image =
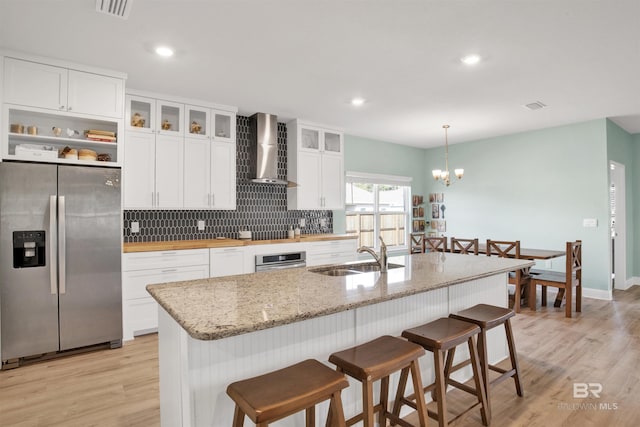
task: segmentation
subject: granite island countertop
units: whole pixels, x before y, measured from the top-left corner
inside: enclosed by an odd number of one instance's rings
[[[534,261],[457,254],[427,253],[388,258],[390,263],[400,264],[404,267],[391,269],[386,273],[372,272],[335,277],[312,272],[320,267],[296,268],[292,269],[169,283],[148,285],[146,289],[164,309],[192,338],[200,340],[214,340],[283,325],[429,291],[533,265]]]

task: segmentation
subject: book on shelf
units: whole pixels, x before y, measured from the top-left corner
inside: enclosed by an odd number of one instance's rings
[[[102,135],[89,133],[85,135],[88,140],[106,142],[117,142],[117,137],[113,136]]]
[[[101,135],[115,138],[116,134],[116,132],[110,131],[98,130],[94,129],[90,129],[85,131],[85,134]]]

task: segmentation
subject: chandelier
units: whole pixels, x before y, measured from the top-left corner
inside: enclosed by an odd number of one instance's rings
[[[440,182],[447,186],[451,184],[449,168],[448,161],[448,132],[449,125],[443,125],[445,132],[445,170],[435,169],[431,171],[435,180]],[[455,169],[454,172],[457,179],[462,179],[464,173],[464,169]]]

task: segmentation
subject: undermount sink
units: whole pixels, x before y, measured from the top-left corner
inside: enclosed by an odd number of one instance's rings
[[[366,263],[350,264],[329,266],[309,269],[312,272],[329,276],[344,276],[369,272],[375,272],[380,271],[380,267],[378,263],[374,262],[368,262]],[[405,267],[402,265],[389,263],[387,268],[390,269]]]

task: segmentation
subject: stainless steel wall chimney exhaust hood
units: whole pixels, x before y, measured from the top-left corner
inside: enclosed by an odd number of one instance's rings
[[[277,116],[263,113],[256,113],[250,117],[250,148],[249,146],[251,172],[253,175],[252,182],[268,184],[288,184],[287,180],[278,179],[277,168],[278,157],[277,136]]]

